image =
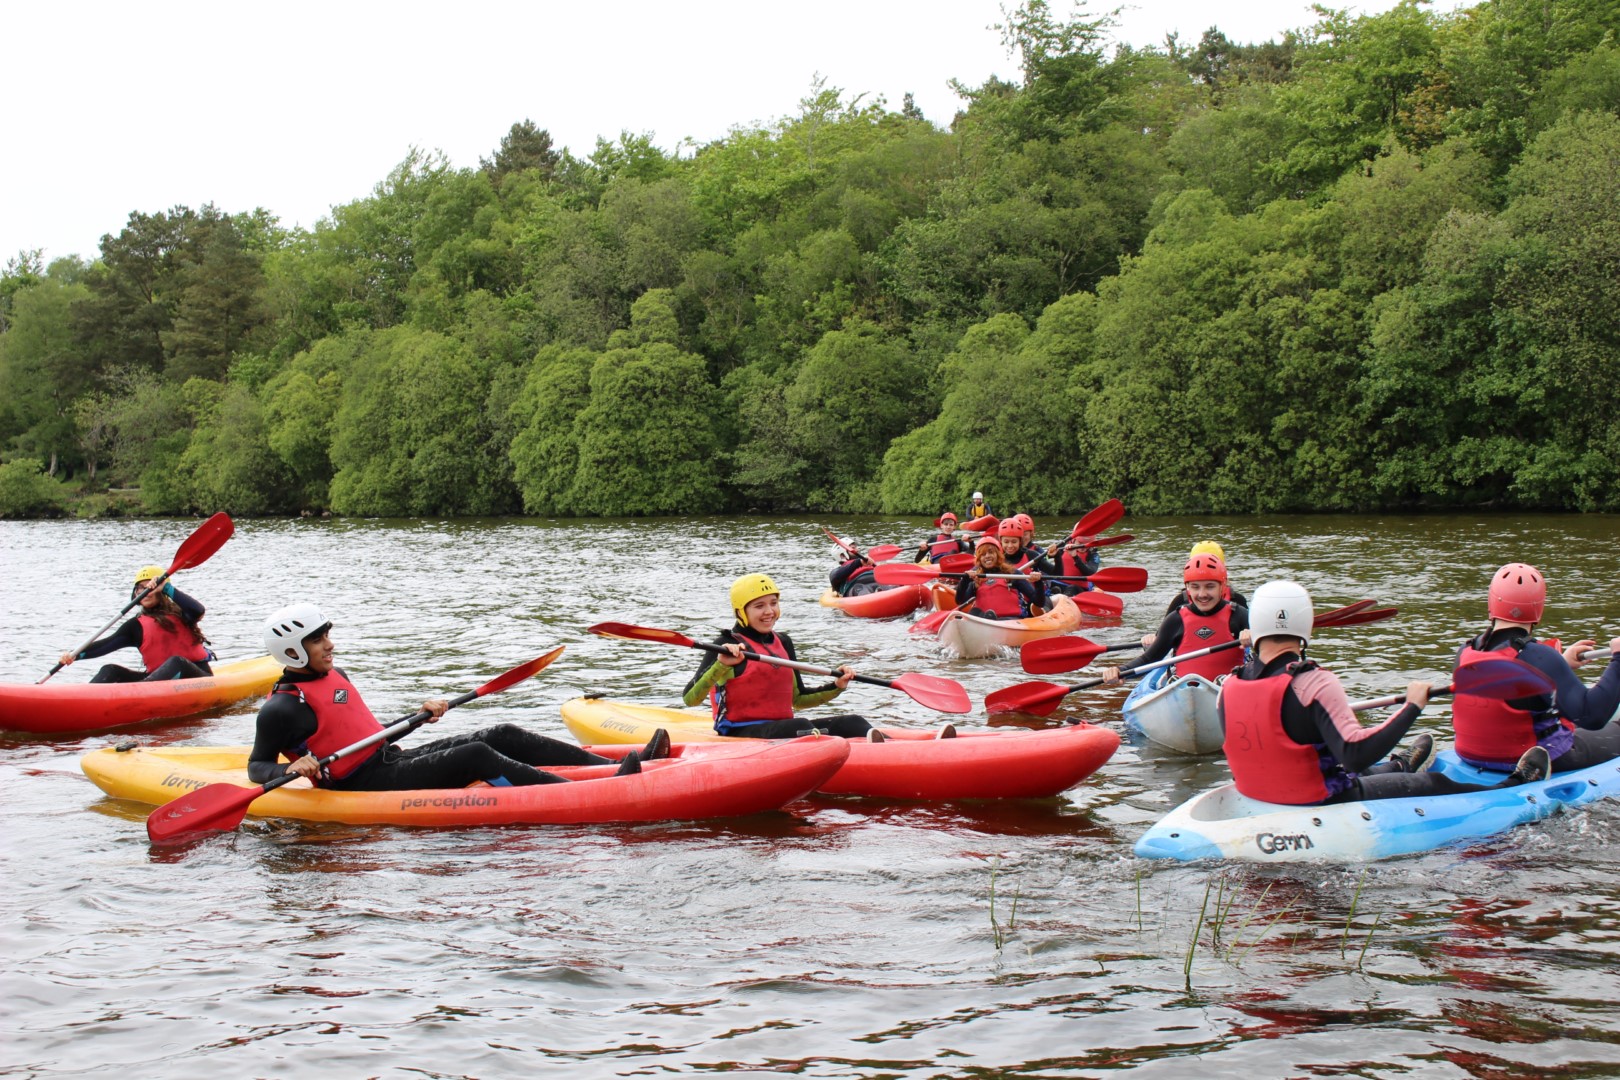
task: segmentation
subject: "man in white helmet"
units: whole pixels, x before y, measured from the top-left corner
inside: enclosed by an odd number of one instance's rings
[[[1429,699],[1430,683],[1415,680],[1408,686],[1405,706],[1382,723],[1363,728],[1337,676],[1304,657],[1315,617],[1307,590],[1293,582],[1275,581],[1257,588],[1248,615],[1257,658],[1223,682],[1218,705],[1225,733],[1224,751],[1240,794],[1262,801],[1293,806],[1444,794],[1485,789],[1485,785],[1463,785],[1440,773],[1426,772],[1435,752],[1432,735],[1419,734],[1406,752],[1393,752]],[[1500,787],[1544,779],[1550,767],[1546,751],[1538,747],[1527,751]]]
[[[993,512],[986,503],[982,491],[975,490],[972,494],[967,510],[962,519],[964,521],[969,521],[987,516],[992,516]]]
[[[343,670],[334,666],[335,647],[330,637],[331,623],[313,603],[294,603],[271,614],[264,627],[265,650],[287,669],[258,712],[254,745],[248,759],[248,778],[262,784],[292,772],[320,786],[346,790],[411,790],[457,788],[481,781],[497,786],[518,786],[567,782],[566,778],[542,771],[537,766],[613,764],[611,760],[508,723],[406,749],[387,741],[322,767],[319,760],[382,729]],[[618,773],[640,772],[640,762],[669,755],[669,735],[661,728],[642,751],[627,755]],[[449,707],[445,700],[432,699],[421,706],[436,722]]]

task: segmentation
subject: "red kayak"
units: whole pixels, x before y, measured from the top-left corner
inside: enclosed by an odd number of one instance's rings
[[[215,710],[247,698],[265,695],[284,670],[274,659],[266,656],[215,666],[212,677],[129,683],[0,683],[0,728],[34,733],[57,734],[102,730],[162,719],[181,718]]]
[[[841,596],[830,587],[820,597],[820,605],[842,610],[847,615],[866,618],[888,618],[902,616],[931,603],[930,589],[925,585],[906,585],[885,589],[878,592],[852,596]]]

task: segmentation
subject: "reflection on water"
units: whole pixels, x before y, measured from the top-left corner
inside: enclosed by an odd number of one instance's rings
[[[587,1075],[768,1071],[820,1076],[1095,1075],[1128,1067],[1146,1075],[1614,1075],[1620,1068],[1615,965],[1620,889],[1613,804],[1555,817],[1485,843],[1372,865],[1186,866],[1138,862],[1130,845],[1159,814],[1226,775],[1218,759],[1190,761],[1129,740],[1095,778],[1058,800],[942,805],[823,797],[739,821],[628,826],[430,830],[257,821],[179,849],[152,851],[141,827],[147,808],[101,798],[77,770],[77,756],[119,735],[55,739],[0,734],[0,810],[7,836],[0,948],[6,957],[4,1068],[21,1074],[280,1075],[317,1065],[331,1075],[507,1075],[565,1064]],[[1027,678],[1012,659],[950,660],[899,622],[857,622],[815,604],[836,554],[821,530],[910,544],[928,531],[924,520],[790,518],[646,522],[239,522],[237,537],[181,583],[209,606],[208,633],[226,659],[253,652],[262,615],[293,597],[316,600],[334,620],[339,657],[380,712],[400,714],[428,695],[459,693],[556,643],[569,652],[539,679],[451,714],[431,733],[451,734],[506,719],[566,738],[556,707],[581,691],[673,704],[693,664],[686,651],[589,637],[583,627],[610,618],[707,635],[726,621],[725,588],[739,572],[765,570],[784,588],[784,626],[810,663],[852,662],[871,674],[927,671],[960,679],[975,698]],[[1401,608],[1399,620],[1321,634],[1316,651],[1362,697],[1447,671],[1456,645],[1481,624],[1485,577],[1509,557],[1538,563],[1553,581],[1550,629],[1567,639],[1614,634],[1613,517],[1490,518],[1126,519],[1137,540],[1106,552],[1110,563],[1147,566],[1154,585],[1128,599],[1122,624],[1088,631],[1099,642],[1127,641],[1154,626],[1192,541],[1219,537],[1246,593],[1271,575],[1296,577],[1328,608],[1369,596]],[[32,679],[122,605],[128,570],[171,554],[193,522],[0,523],[0,551],[16,598],[0,635],[9,679]],[[144,744],[243,743],[252,737],[252,703],[207,718],[134,730]],[[1123,689],[1075,693],[1053,717],[1002,721],[1029,727],[1117,720]],[[861,686],[845,701],[885,723],[933,725],[938,719],[905,697]],[[1442,705],[1423,724],[1444,731]]]

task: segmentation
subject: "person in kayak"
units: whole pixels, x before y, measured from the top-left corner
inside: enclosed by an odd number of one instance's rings
[[[1222,585],[1226,577],[1225,565],[1215,555],[1201,554],[1189,558],[1183,569],[1184,591],[1193,599],[1189,605],[1172,609],[1155,633],[1144,638],[1144,651],[1132,660],[1103,669],[1104,685],[1115,685],[1121,680],[1120,671],[1236,640],[1250,644],[1248,608],[1224,598]],[[1231,672],[1239,663],[1234,652],[1226,651],[1176,662],[1176,676],[1198,675],[1212,681]]]
[[[946,509],[934,522],[938,532],[920,545],[914,559],[915,564],[930,563],[936,564],[949,555],[970,552],[971,544],[954,536],[958,523],[957,515]]]
[[[1613,722],[1620,707],[1620,666],[1612,662],[1595,684],[1588,688],[1574,673],[1583,665],[1578,654],[1595,646],[1595,640],[1580,640],[1559,652],[1559,641],[1538,641],[1533,633],[1545,610],[1547,582],[1536,568],[1522,563],[1509,563],[1498,570],[1491,580],[1487,602],[1488,628],[1458,650],[1457,668],[1493,656],[1515,657],[1548,675],[1556,689],[1550,694],[1502,702],[1459,693],[1452,710],[1456,753],[1464,760],[1481,768],[1506,771],[1527,748],[1540,745],[1551,756],[1553,772],[1568,772],[1620,757],[1620,723]],[[1611,650],[1620,649],[1619,636],[1608,643]]]
[[[841,596],[860,596],[879,592],[892,587],[879,584],[875,577],[874,563],[863,554],[855,554],[830,573],[831,587]]]
[[[78,659],[93,659],[124,648],[138,648],[146,670],[138,672],[116,664],[103,665],[91,679],[91,683],[119,683],[204,677],[213,674],[209,663],[215,658],[198,624],[206,611],[200,602],[166,582],[160,590],[149,586],[165,572],[161,566],[146,566],[136,572],[131,597],[139,597],[141,613],[121,625],[118,630],[76,652],[65,652],[59,659],[64,668]]]
[[[480,781],[496,786],[521,786],[569,782],[538,767],[542,765],[612,765],[613,760],[507,723],[405,749],[395,743],[403,734],[321,768],[319,759],[383,729],[343,670],[335,666],[330,622],[313,603],[294,603],[271,614],[263,630],[265,650],[286,669],[259,710],[247,770],[250,781],[262,784],[293,772],[322,788],[361,791],[412,790],[461,788]],[[670,739],[660,728],[642,750],[625,755],[616,775],[638,773],[642,762],[668,756]],[[435,723],[448,708],[448,702],[434,698],[421,705]]]
[[[1221,545],[1214,541],[1206,540],[1195,543],[1189,553],[1189,559],[1202,555],[1212,555],[1221,560],[1223,567],[1226,563],[1226,556]],[[1223,596],[1235,604],[1247,607],[1247,600],[1243,595],[1231,589],[1229,580],[1222,580]],[[1177,593],[1167,605],[1166,612],[1168,614],[1187,604],[1190,600],[1185,589]]]
[[[780,614],[780,594],[773,580],[765,574],[755,573],[738,578],[730,588],[730,602],[736,618],[735,625],[715,638],[724,651],[715,658],[705,654],[683,694],[684,704],[694,707],[708,697],[712,708],[716,733],[725,736],[775,739],[798,737],[813,728],[841,737],[867,737],[873,726],[860,715],[845,714],[808,720],[795,719],[793,713],[829,702],[846,689],[857,673],[847,666],[839,668],[835,682],[807,689],[798,671],[772,664],[751,662],[744,656],[744,650],[788,660],[797,660],[794,644],[786,634],[775,630]]]
[[[1272,581],[1258,588],[1250,614],[1257,658],[1222,683],[1217,707],[1225,735],[1223,747],[1238,792],[1252,799],[1287,805],[1310,805],[1449,794],[1544,780],[1549,771],[1548,753],[1539,746],[1526,751],[1503,782],[1493,785],[1464,784],[1428,769],[1435,752],[1434,738],[1421,732],[1404,752],[1396,749],[1427,702],[1432,685],[1423,681],[1410,682],[1402,708],[1380,724],[1362,727],[1337,676],[1303,657],[1312,633],[1314,610],[1307,590],[1294,582]]]
[[[974,491],[962,520],[969,521],[986,516],[990,516],[994,513],[985,502],[982,491]]]
[[[1071,536],[1050,546],[1045,553],[1056,577],[1086,577],[1096,573],[1100,568],[1100,557],[1096,548],[1086,545],[1081,538]],[[1060,592],[1071,596],[1096,588],[1090,582],[1068,581],[1048,581],[1047,586],[1049,593]]]
[[[1006,560],[1002,541],[986,534],[979,539],[975,547],[976,566],[958,580],[955,595],[957,608],[966,608],[971,615],[993,619],[1011,619],[1022,618],[1041,611],[1045,601],[1038,571],[1031,575],[1036,580],[993,578],[986,575],[1018,573]],[[1017,529],[1010,518],[1005,524]]]

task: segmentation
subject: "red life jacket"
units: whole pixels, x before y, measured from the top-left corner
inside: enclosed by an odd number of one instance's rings
[[[1184,629],[1177,655],[1196,651],[1236,639],[1230,628],[1231,611],[1228,604],[1221,602],[1211,614],[1200,614],[1189,603],[1178,609]],[[1176,676],[1197,675],[1213,681],[1217,677],[1231,672],[1236,665],[1230,652],[1222,652],[1175,663]]]
[[[1460,758],[1473,764],[1510,770],[1525,751],[1539,744],[1547,747],[1550,755],[1554,758],[1567,751],[1573,737],[1558,735],[1573,729],[1573,723],[1561,721],[1552,709],[1534,712],[1514,707],[1505,701],[1458,693],[1454,700],[1452,714],[1455,737],[1454,750]],[[1534,640],[1524,638],[1518,648],[1511,639],[1495,650],[1478,650],[1471,641],[1460,653],[1457,666],[1461,668],[1482,659],[1506,655],[1516,657],[1523,645]]]
[[[929,542],[928,555],[931,562],[936,564],[946,557],[963,551],[961,544],[951,533],[940,533]]]
[[[206,662],[209,657],[208,648],[197,637],[191,626],[178,616],[170,616],[171,629],[167,629],[153,616],[143,614],[137,617],[143,633],[139,650],[148,673],[154,671],[172,656],[180,656],[195,662]]]
[[[1019,618],[1025,615],[1021,596],[1009,581],[998,579],[987,579],[978,584],[970,607],[993,614],[1000,618]]]
[[[1229,678],[1222,684],[1219,702],[1225,730],[1223,748],[1238,791],[1249,798],[1286,805],[1308,805],[1320,803],[1333,795],[1323,772],[1321,753],[1316,746],[1298,744],[1285,733],[1282,717],[1282,704],[1295,672],[1289,669],[1276,675],[1252,680]]]
[[[1079,559],[1066,545],[1059,551],[1056,562],[1059,576],[1068,577],[1077,577],[1086,576],[1087,572]]]
[[[302,747],[284,751],[298,756],[295,751],[302,749],[320,759],[384,729],[363,702],[358,691],[341,671],[335,668],[324,676],[310,681],[276,684],[271,693],[294,694],[315,713],[317,730]],[[380,742],[364,750],[334,762],[326,768],[334,778],[344,777],[354,772],[383,746]]]
[[[754,661],[746,664],[742,673],[711,690],[711,701],[717,728],[723,731],[725,726],[765,721],[778,721],[792,718],[795,677],[793,670],[775,665]],[[785,647],[774,633],[768,643],[741,637],[738,642],[751,651],[790,660]]]

